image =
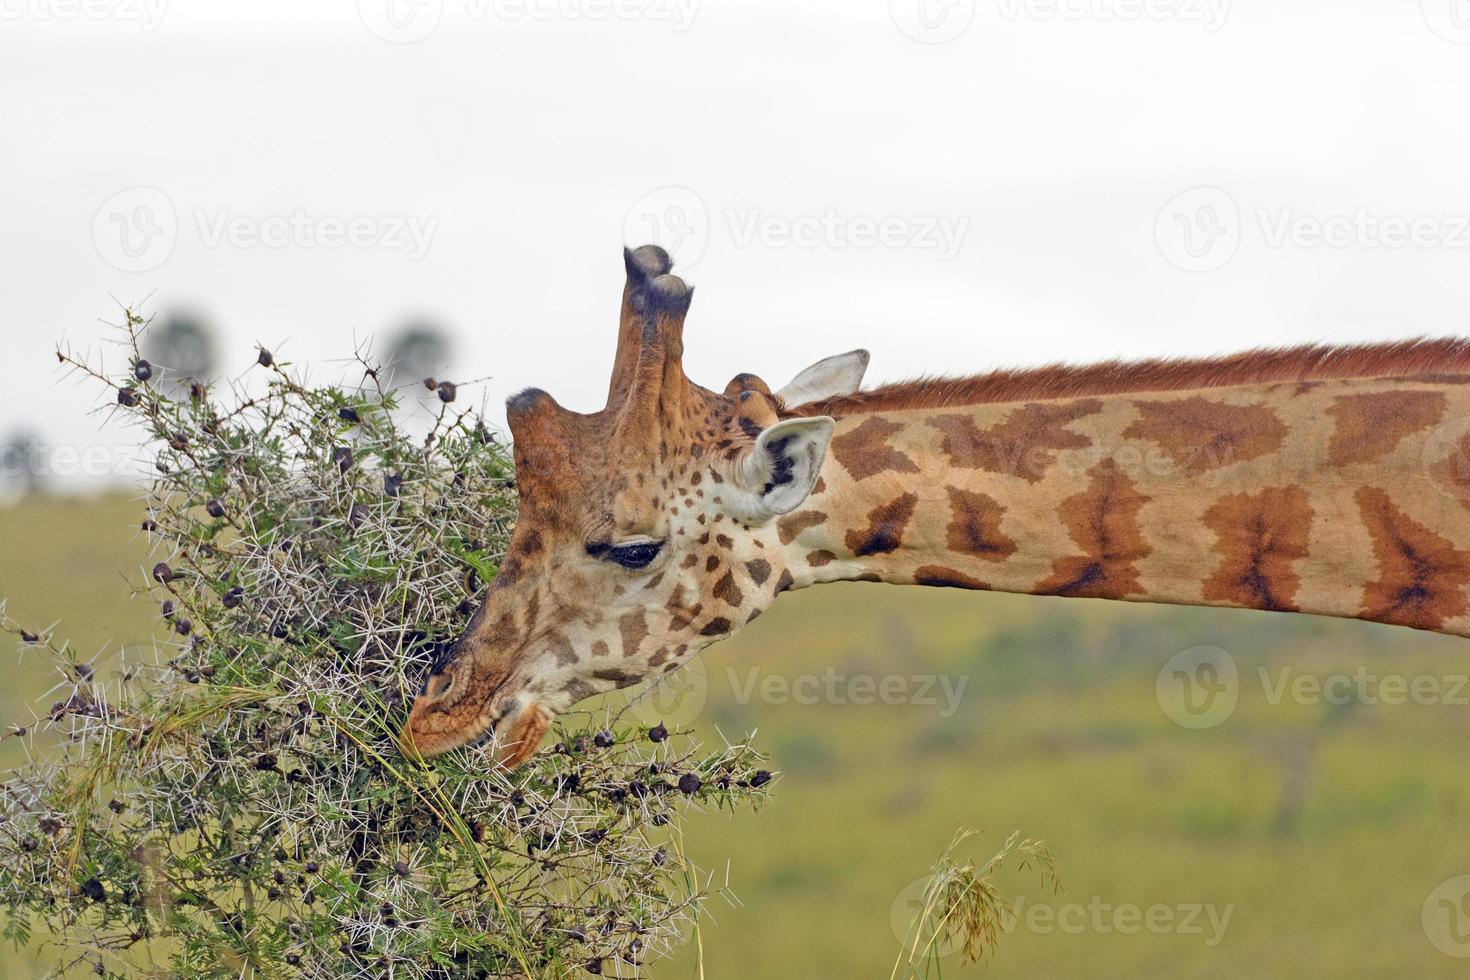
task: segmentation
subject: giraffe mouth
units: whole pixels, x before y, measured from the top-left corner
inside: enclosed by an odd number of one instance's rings
[[[461,748],[476,749],[492,745],[495,763],[511,770],[525,763],[535,752],[554,716],[548,708],[536,703],[523,703],[515,698],[507,698],[498,709],[476,724],[450,733],[425,733],[412,716],[399,735],[399,750],[406,758],[427,759]]]

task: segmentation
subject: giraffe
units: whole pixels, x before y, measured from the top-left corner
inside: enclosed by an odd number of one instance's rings
[[[1348,348],[1306,347],[1195,361],[1156,361],[999,372],[968,379],[932,379],[859,390],[869,356],[860,350],[820,361],[777,392],[753,374],[738,374],[719,394],[690,382],[681,370],[682,330],[692,295],[659,247],[624,251],[627,276],[607,406],[593,415],[571,412],[537,389],[508,400],[520,510],[503,564],[460,640],[434,665],[399,737],[404,754],[426,757],[493,738],[496,763],[515,768],[533,755],[553,718],[575,702],[667,673],[755,619],[782,593],[826,582],[854,580],[1105,599],[1235,607],[1353,617],[1470,637],[1470,340],[1420,341]]]

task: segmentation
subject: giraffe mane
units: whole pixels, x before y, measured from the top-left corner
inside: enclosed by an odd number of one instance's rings
[[[1260,348],[1219,357],[1187,359],[1113,360],[1087,365],[1054,364],[1036,368],[1002,369],[970,377],[928,376],[804,404],[786,414],[836,417],[882,411],[941,408],[977,404],[1058,399],[1102,395],[1340,379],[1431,376],[1439,380],[1462,378],[1470,384],[1470,339],[1465,338],[1421,339],[1358,345],[1311,344],[1285,348]]]

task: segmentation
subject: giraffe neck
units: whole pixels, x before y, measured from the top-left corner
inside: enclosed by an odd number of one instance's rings
[[[891,407],[841,417],[817,489],[802,508],[778,520],[776,531],[796,587],[852,579],[1040,594],[1291,611],[1361,618],[1470,636],[1470,387],[1460,379],[1422,377],[1269,384],[934,408]]]

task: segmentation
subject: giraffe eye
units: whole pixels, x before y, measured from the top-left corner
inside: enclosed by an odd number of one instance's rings
[[[661,552],[662,542],[647,542],[609,547],[602,556],[608,560],[629,569],[641,569],[647,567]]]

